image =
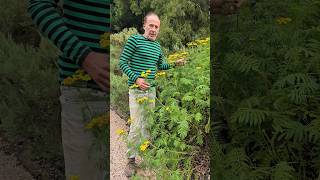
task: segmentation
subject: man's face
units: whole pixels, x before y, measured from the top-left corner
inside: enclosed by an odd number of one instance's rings
[[[143,26],[143,28],[145,31],[143,35],[145,37],[148,39],[153,41],[156,40],[157,36],[159,32],[160,26],[160,22],[159,18],[155,15],[152,15],[148,16]]]

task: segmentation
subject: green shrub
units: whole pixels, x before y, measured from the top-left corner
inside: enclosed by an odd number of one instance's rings
[[[0,105],[1,119],[0,127],[9,137],[12,141],[26,139],[32,140],[32,143],[27,145],[32,149],[33,156],[42,157],[62,157],[61,150],[61,144],[60,133],[60,122],[59,117],[60,108],[58,99],[59,95],[59,89],[57,75],[57,70],[54,63],[56,59],[56,51],[52,48],[46,48],[51,45],[43,43],[41,48],[37,50],[29,47],[15,44],[11,39],[7,39],[4,34],[0,33],[0,69],[1,75],[0,79],[1,101]]]

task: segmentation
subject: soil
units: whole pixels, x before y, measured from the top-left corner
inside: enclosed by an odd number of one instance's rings
[[[0,137],[0,179],[3,180],[34,180],[33,176],[25,169],[20,161],[16,158],[15,154],[11,153],[10,152],[8,148],[9,146],[10,145],[6,143],[3,138]]]

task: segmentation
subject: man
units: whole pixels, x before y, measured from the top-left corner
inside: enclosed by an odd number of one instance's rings
[[[179,60],[175,65],[166,64],[159,42],[155,41],[159,33],[160,27],[160,20],[157,14],[153,12],[149,12],[144,18],[143,28],[144,30],[144,35],[134,35],[128,38],[121,55],[119,64],[120,68],[128,77],[128,85],[131,86],[135,84],[137,85],[139,89],[129,89],[129,98],[130,116],[132,121],[128,137],[128,149],[127,153],[128,157],[128,163],[125,170],[125,175],[128,177],[132,176],[136,170],[135,158],[137,154],[135,145],[140,144],[142,139],[150,139],[150,136],[147,127],[146,120],[143,114],[145,113],[142,105],[137,102],[137,99],[147,97],[150,101],[150,106],[152,109],[155,105],[154,100],[156,96],[156,92],[155,88],[152,84],[148,83],[146,79],[139,75],[144,72],[150,73],[147,80],[153,80],[158,69],[161,70],[166,70],[171,68],[176,65],[183,65],[183,60]]]
[[[63,15],[61,15],[57,9],[59,0],[30,0],[28,10],[34,22],[42,33],[50,39],[62,52],[58,59],[58,63],[61,86],[61,94],[60,99],[62,111],[61,110],[62,130],[62,140],[65,163],[65,171],[66,179],[95,180],[103,180],[107,171],[101,169],[101,165],[105,150],[100,150],[97,155],[93,155],[99,157],[99,161],[93,159],[91,150],[94,139],[93,134],[89,131],[85,129],[85,124],[96,115],[105,113],[107,108],[106,99],[106,95],[109,85],[109,70],[107,50],[99,47],[100,36],[106,32],[110,32],[110,0],[66,0],[63,4]],[[84,70],[93,80],[78,85],[78,87],[72,86],[64,86],[62,82],[67,78],[72,76],[79,69]]]

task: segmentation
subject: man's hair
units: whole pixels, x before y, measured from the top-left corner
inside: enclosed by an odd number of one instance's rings
[[[149,16],[154,15],[158,17],[160,19],[159,17],[155,12],[151,11],[147,13],[144,18],[143,24],[144,24]]]

